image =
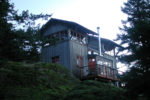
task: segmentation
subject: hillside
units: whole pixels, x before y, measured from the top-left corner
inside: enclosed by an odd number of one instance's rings
[[[90,81],[80,81],[74,77],[69,72],[65,67],[58,65],[54,64],[42,63],[38,63],[30,64],[19,62],[4,62],[6,63],[1,63],[0,72],[0,100],[59,100],[87,100],[91,100],[92,98],[95,100],[125,100],[123,95],[124,91],[122,89],[112,86],[109,84],[88,80]]]

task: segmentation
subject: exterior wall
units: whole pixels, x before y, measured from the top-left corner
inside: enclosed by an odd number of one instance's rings
[[[88,60],[87,53],[88,55],[87,50],[87,45],[80,44],[78,41],[71,40],[68,40],[64,41],[58,43],[58,44],[54,46],[50,46],[48,47],[42,48],[42,53],[41,58],[43,62],[52,62],[52,57],[59,56],[61,66],[62,65],[63,65],[69,69],[72,73],[78,77],[80,77],[81,68],[77,67],[77,58],[78,56],[82,56],[83,58],[83,68],[85,65],[87,69],[88,67]],[[43,34],[43,36],[47,36],[64,30],[68,30],[68,39],[70,38],[71,33],[70,28],[69,30],[66,26],[58,24],[56,25],[50,26]],[[86,72],[82,72],[85,74],[86,74]]]
[[[98,40],[96,38],[92,38],[90,37],[88,41],[88,47],[93,49],[99,51]],[[104,44],[101,40],[101,51],[103,54],[104,50]]]
[[[59,56],[59,62],[61,63],[58,63],[64,66],[68,68],[67,69],[71,70],[70,63],[70,55],[69,51],[70,53],[69,45],[69,41],[67,40],[65,41],[60,43],[55,45],[56,46],[51,46],[43,48],[42,51],[42,61],[45,62],[52,62],[52,57]]]
[[[65,30],[69,29],[68,28],[64,26],[58,24],[56,25],[51,26],[46,30],[45,31],[43,34],[43,36],[47,36],[51,34]]]
[[[98,40],[94,38],[89,37],[88,40],[88,47],[94,49],[95,50],[99,50],[98,45]]]
[[[80,77],[81,73],[82,73],[86,74],[86,70],[84,69],[88,68],[88,59],[87,55],[88,57],[87,52],[87,46],[86,45],[82,45],[79,43],[75,41],[70,41],[70,61],[72,68],[72,73],[78,77]],[[78,56],[82,56],[83,58],[83,70],[81,71],[82,68],[79,68],[77,65],[77,58]]]
[[[98,52],[98,40],[94,38],[89,38],[88,43],[88,45],[82,44],[78,41],[73,40],[69,40],[70,38],[71,32],[70,30],[72,29],[68,29],[66,26],[58,24],[56,25],[50,26],[43,34],[43,36],[47,36],[64,30],[68,30],[68,40],[66,40],[59,42],[55,46],[51,46],[43,48],[42,49],[42,55],[41,55],[43,63],[44,62],[52,62],[52,57],[59,56],[59,64],[63,65],[68,69],[75,75],[78,77],[82,77],[79,75],[83,74],[81,75],[87,76],[89,74],[88,69],[89,71],[88,62],[88,48],[91,48]],[[107,59],[109,59],[113,61],[113,68],[116,68],[116,61],[115,57],[108,55],[104,53],[103,52],[103,57]],[[80,56],[83,58],[83,63],[82,68],[79,68],[79,66],[77,66],[77,57]],[[102,42],[102,51],[104,51],[104,45]],[[116,74],[117,76],[117,71]]]
[[[82,45],[79,43],[75,41],[69,40],[66,41],[62,42],[56,45],[57,46],[52,46],[46,47],[42,49],[42,61],[45,62],[52,62],[52,57],[59,56],[60,58],[60,64],[63,65],[72,72],[75,76],[80,77],[81,73],[83,73],[85,77],[88,73],[89,72],[85,72],[88,71],[88,62],[87,51],[87,47],[86,45]],[[79,68],[79,66],[77,66],[77,57],[79,56],[83,57],[83,68]],[[83,69],[82,72],[81,71],[81,69]]]

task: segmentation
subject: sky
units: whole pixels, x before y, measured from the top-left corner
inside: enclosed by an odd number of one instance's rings
[[[116,38],[117,34],[121,33],[119,29],[122,25],[121,20],[126,20],[127,16],[121,11],[121,7],[123,6],[123,2],[125,2],[128,0],[12,0],[10,1],[14,3],[16,9],[20,12],[23,10],[29,10],[30,13],[37,14],[43,13],[44,14],[53,14],[52,17],[52,18],[56,18],[65,20],[72,21],[84,26],[85,27],[96,32],[97,31],[97,27],[100,27],[100,33],[101,37],[113,40]],[[126,70],[125,69],[122,64],[120,70],[122,71]]]

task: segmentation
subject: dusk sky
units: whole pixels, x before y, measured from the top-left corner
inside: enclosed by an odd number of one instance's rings
[[[122,26],[121,21],[121,20],[125,20],[127,16],[121,11],[121,6],[123,6],[123,2],[125,2],[128,0],[11,0],[15,5],[15,9],[18,9],[19,13],[20,12],[23,10],[29,10],[30,13],[37,14],[43,13],[44,14],[53,14],[52,18],[56,18],[66,20],[75,22],[80,24],[86,27],[87,28],[92,30],[96,32],[97,29],[95,28],[100,27],[100,31],[101,37],[106,38],[112,40],[116,38],[116,34],[119,33],[120,33],[119,28],[120,27]],[[124,69],[119,69],[122,71],[125,69],[123,68]]]

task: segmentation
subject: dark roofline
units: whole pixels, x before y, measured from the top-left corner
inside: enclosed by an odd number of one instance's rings
[[[123,47],[116,43],[111,40],[105,38],[101,38],[101,42],[106,43],[110,45],[113,45],[114,47],[118,47],[122,49],[123,49]],[[95,39],[98,41],[98,37],[92,36],[88,36]]]
[[[84,35],[88,35],[90,37],[88,34],[90,34],[88,33],[95,35],[99,35],[97,33],[89,29],[88,29],[81,25],[77,23],[70,21],[63,20],[61,19],[51,18],[46,24],[42,26],[41,31],[41,35],[48,27],[57,23],[62,24],[74,30],[83,34]],[[111,43],[113,45],[117,47],[123,48],[123,47],[112,41],[108,39],[102,38],[101,38],[103,42]]]
[[[42,26],[41,31],[42,34],[51,24],[60,23],[58,24],[63,24],[69,28],[74,29],[74,30],[79,32],[83,34],[83,35],[87,35],[87,33],[94,34],[92,35],[97,35],[97,33],[92,31],[93,30],[88,29],[81,25],[77,23],[70,21],[63,20],[54,18],[51,18],[46,24]]]
[[[113,45],[122,49],[124,49],[122,46],[116,43],[111,40],[103,38],[101,38],[103,42],[112,43],[112,45]]]

